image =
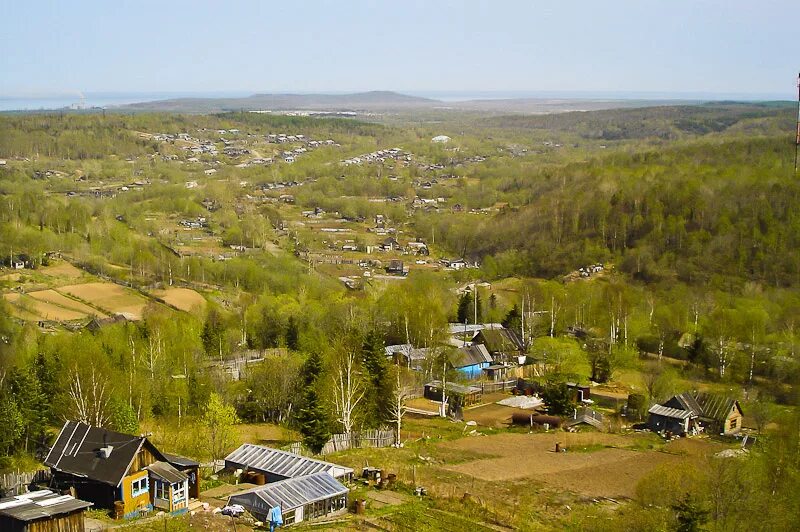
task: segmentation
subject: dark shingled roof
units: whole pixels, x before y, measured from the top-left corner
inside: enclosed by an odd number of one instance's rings
[[[166,453],[161,452],[165,458],[167,462],[174,466],[181,467],[199,467],[200,463],[182,456]]]
[[[67,421],[43,463],[57,471],[84,477],[114,486],[118,486],[128,470],[139,449],[147,444],[157,459],[164,459],[160,452],[142,436],[127,435],[75,421]],[[107,459],[101,456],[100,449],[107,446],[113,447]]]
[[[19,495],[0,499],[0,516],[9,517],[16,520],[28,522],[45,519],[84,510],[93,504],[67,495],[61,495],[49,490],[40,490]]]

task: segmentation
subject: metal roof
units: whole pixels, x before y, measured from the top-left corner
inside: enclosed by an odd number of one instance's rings
[[[263,446],[251,444],[243,444],[225,458],[225,461],[249,469],[258,470],[284,477],[291,478],[314,474],[320,472],[325,472],[337,478],[352,473],[353,469],[331,463],[305,457],[285,451]]]
[[[188,476],[184,473],[178,470],[167,462],[158,461],[144,468],[155,476],[171,484],[181,483],[188,480]]]
[[[0,516],[6,516],[21,521],[31,521],[45,519],[85,509],[93,505],[92,503],[75,498],[69,495],[61,495],[49,490],[40,490],[19,495],[0,499]]]
[[[482,391],[480,387],[474,386],[467,386],[463,385],[453,382],[448,381],[446,384],[447,392],[465,395],[475,393],[479,393]],[[440,389],[442,385],[441,381],[435,380],[424,385],[427,387],[436,389]]]
[[[348,488],[343,485],[327,473],[321,472],[301,477],[292,478],[258,487],[248,491],[233,495],[229,499],[229,504],[240,504],[253,513],[264,515],[277,505],[284,512],[318,501],[343,495],[349,492]]]
[[[651,414],[660,415],[666,417],[678,419],[689,419],[697,416],[691,411],[668,407],[656,404],[651,407],[648,412]]]
[[[450,354],[449,359],[454,368],[460,368],[483,364],[490,364],[493,360],[491,356],[484,345],[479,344],[461,347]]]
[[[701,409],[701,416],[705,418],[709,418],[720,422],[724,422],[735,408],[741,408],[736,400],[732,398],[708,393],[699,393],[695,395],[695,400]]]

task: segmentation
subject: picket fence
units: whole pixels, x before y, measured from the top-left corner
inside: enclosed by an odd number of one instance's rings
[[[0,491],[5,491],[7,496],[18,495],[28,492],[27,488],[32,482],[39,484],[50,483],[51,474],[49,469],[42,469],[34,471],[0,474]]]
[[[373,448],[388,447],[396,443],[395,431],[390,429],[377,429],[375,430],[368,430],[346,434],[333,434],[330,439],[323,447],[319,454],[324,455],[335,452],[358,448]],[[289,451],[296,454],[306,455],[311,454],[303,446],[300,442],[294,442],[288,448]]]

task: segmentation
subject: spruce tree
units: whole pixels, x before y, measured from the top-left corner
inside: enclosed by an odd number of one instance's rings
[[[318,353],[312,353],[308,358],[303,366],[302,377],[304,385],[302,405],[298,415],[298,422],[300,431],[303,436],[303,443],[315,454],[320,452],[331,436],[328,419],[328,415],[318,389],[322,366],[321,358]]]
[[[459,299],[457,314],[457,319],[458,323],[464,323],[468,321],[470,317],[471,303],[472,299],[469,292],[465,292]]]
[[[369,387],[365,401],[368,411],[368,419],[373,426],[381,426],[390,416],[393,387],[389,374],[385,352],[383,335],[378,330],[371,330],[365,337],[362,347],[362,360],[369,377]]]

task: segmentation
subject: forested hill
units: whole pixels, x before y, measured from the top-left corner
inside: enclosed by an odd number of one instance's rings
[[[686,282],[702,283],[719,276],[763,281],[775,285],[797,285],[800,281],[800,187],[792,168],[792,141],[786,136],[750,139],[707,138],[676,147],[601,157],[585,162],[541,169],[513,183],[529,198],[524,206],[504,212],[491,222],[477,226],[467,247],[473,256],[484,258],[485,266],[500,276],[511,272],[553,277],[571,269],[577,264],[616,260],[621,269],[648,282],[676,275]]]
[[[771,133],[791,130],[794,106],[792,102],[748,103],[719,102],[700,105],[665,106],[564,113],[531,116],[517,115],[494,117],[484,120],[483,124],[490,127],[513,128],[571,132],[588,139],[617,140],[652,138],[666,140],[673,140],[692,135],[702,135],[740,128],[741,132],[748,133],[759,132],[765,129]]]

